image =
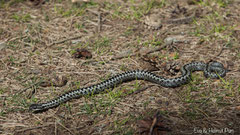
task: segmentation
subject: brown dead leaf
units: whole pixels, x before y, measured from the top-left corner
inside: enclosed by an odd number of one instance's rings
[[[55,86],[56,87],[61,87],[67,84],[68,81],[66,77],[64,76],[60,76],[59,78],[59,76],[52,79],[49,79],[46,81],[41,82],[40,85],[40,86],[45,87]]]
[[[82,58],[87,59],[92,58],[92,56],[91,52],[90,52],[86,49],[82,48],[82,49],[77,48],[75,53],[73,53],[73,57],[76,58]]]
[[[237,105],[236,110],[240,111],[240,106],[238,106]]]
[[[153,118],[149,117],[146,118],[142,120],[140,120],[137,122],[138,128],[138,133],[142,135],[146,135],[150,134],[155,135],[160,135],[165,134],[166,131],[172,131],[169,128],[165,127],[163,121],[163,117],[162,117],[157,113]]]
[[[199,2],[202,2],[199,0],[189,0],[186,2],[190,5],[195,5]]]
[[[233,30],[240,31],[240,24],[238,25],[237,26],[233,28]]]
[[[175,53],[177,52],[173,52],[168,55],[172,58],[175,58],[177,54]]]
[[[90,2],[90,0],[72,0],[72,3],[83,2]]]
[[[225,95],[224,99],[232,99],[232,97],[226,96]]]
[[[45,0],[30,0],[33,4],[35,6],[42,5],[40,4],[45,4]]]

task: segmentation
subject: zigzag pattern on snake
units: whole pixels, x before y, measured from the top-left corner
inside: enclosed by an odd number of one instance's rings
[[[44,103],[35,104],[31,104],[29,108],[30,111],[35,113],[45,111],[51,108],[57,107],[58,106],[63,103],[75,98],[78,98],[84,95],[95,94],[102,92],[103,92],[108,89],[110,89],[124,82],[135,80],[143,80],[158,84],[163,87],[172,87],[170,88],[178,87],[182,85],[187,84],[191,79],[191,73],[195,71],[203,71],[206,78],[214,78],[218,79],[220,77],[224,77],[226,74],[226,70],[222,64],[218,62],[212,62],[208,64],[201,62],[194,62],[187,64],[182,67],[181,70],[182,75],[180,77],[172,78],[167,78],[160,76],[157,75],[147,71],[136,70],[132,71],[125,72],[112,77],[100,83],[87,87],[74,90],[73,90],[61,95],[54,99]]]

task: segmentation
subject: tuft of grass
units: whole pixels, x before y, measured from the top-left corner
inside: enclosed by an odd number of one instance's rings
[[[125,32],[124,32],[122,36],[123,36],[127,37],[131,35],[135,32],[133,27],[128,27]]]
[[[161,0],[160,2],[155,0],[143,1],[145,0],[143,0],[141,5],[137,6],[135,5],[138,5],[137,1],[133,0],[129,0],[130,4],[129,10],[130,8],[130,12],[123,12],[125,8],[120,5],[115,3],[105,2],[104,3],[105,6],[104,6],[106,10],[113,10],[112,18],[118,18],[130,20],[140,20],[144,15],[145,14],[149,13],[151,9],[155,7],[160,8],[166,5],[166,0]]]
[[[225,0],[220,0],[206,1],[200,0],[202,1],[196,2],[203,7],[207,7],[208,8],[213,9],[213,12],[205,16],[200,20],[196,21],[195,19],[194,23],[196,27],[192,33],[194,35],[201,38],[201,42],[207,41],[208,42],[218,40],[224,40],[227,42],[229,42],[231,38],[231,33],[229,33],[229,29],[230,31],[234,28],[232,26],[222,22],[224,22],[224,20],[225,12],[221,12],[220,10],[216,10],[216,7],[213,5],[217,5],[220,7],[225,8],[232,2]]]
[[[215,1],[218,5],[220,7],[225,8],[233,1],[229,0],[215,0]]]
[[[131,4],[130,8],[132,12],[130,13],[131,19],[133,19],[140,20],[142,16],[145,16],[143,15],[149,13],[152,8],[156,7],[160,8],[166,5],[166,1],[164,0],[163,0],[159,2],[155,0],[143,1],[142,0],[143,4],[144,5],[138,6],[140,7],[134,6],[137,4],[135,0],[130,0]]]
[[[96,41],[94,45],[95,45],[95,49],[99,49],[100,48],[109,46],[111,42],[111,38],[110,40],[108,37],[104,37]]]
[[[117,4],[117,3],[104,2],[104,4],[105,10],[109,10],[107,11],[111,10],[109,11],[113,10],[112,14],[112,18],[117,18],[128,19],[131,17],[127,14],[125,14],[121,11],[123,11],[123,7],[122,6]]]
[[[179,53],[177,52],[175,52],[173,56],[173,58],[174,60],[179,59]]]
[[[14,5],[18,4],[18,3],[26,1],[27,0],[9,0],[11,1],[4,0],[0,0],[0,8],[7,8]]]
[[[192,33],[193,35],[198,37],[201,38],[201,41],[208,41],[208,42],[213,40],[220,39],[224,40],[228,42],[231,36],[231,33],[226,33],[233,28],[232,27],[232,26],[225,25],[217,22],[219,21],[219,20],[217,16],[213,15],[209,15],[205,17],[204,22],[199,23],[199,22],[194,21],[194,23],[196,27]]]
[[[16,14],[17,13],[13,14],[11,18],[17,21],[18,22],[28,22],[33,18],[29,15],[31,14],[22,14],[24,15]]]
[[[233,97],[239,95],[239,91],[238,93],[237,89],[233,89],[233,84],[235,84],[235,81],[233,80],[227,81],[223,78],[219,76],[219,77],[222,82],[223,88],[226,89],[225,94],[227,96]]]
[[[114,108],[117,104],[117,103],[121,101],[122,98],[132,93],[138,89],[139,89],[139,84],[137,80],[133,88],[123,87],[120,89],[116,88],[116,90],[108,89],[101,93],[97,95],[95,95],[92,93],[88,94],[90,95],[84,95],[85,101],[84,105],[80,107],[82,112],[83,110],[84,112],[84,113],[91,115],[111,115],[112,113],[112,108]],[[129,92],[123,92],[123,89],[131,89],[127,91]]]
[[[119,119],[114,121],[112,127],[110,128],[113,128],[115,133],[115,134],[120,133],[126,135],[133,135],[134,133],[133,129],[131,129],[131,127],[126,128],[125,126],[128,122],[132,120],[133,119],[129,116],[130,117],[126,117],[119,120]]]
[[[178,95],[183,102],[193,104],[191,103],[195,103],[202,102],[202,100],[198,98],[194,97],[193,97],[191,93],[194,92],[198,92],[199,97],[203,98],[203,99],[207,97],[209,92],[205,91],[201,92],[199,92],[200,88],[204,86],[202,85],[201,84],[202,80],[203,82],[203,77],[200,77],[200,76],[196,74],[192,74],[192,80],[188,83],[183,91]]]
[[[75,24],[75,28],[77,28],[79,30],[83,29],[85,27],[84,24]]]
[[[96,2],[93,1],[95,0],[91,0],[87,2],[82,2],[78,3],[77,1],[77,3],[73,3],[73,8],[84,9],[93,7],[97,7],[98,5],[98,3]]]
[[[195,109],[191,109],[187,110],[181,115],[187,119],[194,120],[196,120],[204,117],[204,116],[200,114],[202,113],[200,113]]]
[[[56,13],[62,16],[63,17],[79,16],[83,16],[86,12],[86,8],[89,6],[75,7],[73,5],[73,7],[69,9],[61,6],[56,6],[55,4],[54,9],[55,13]]]
[[[105,53],[106,49],[109,48],[110,44],[111,46],[111,41],[114,40],[107,37],[103,37],[95,41],[94,46],[93,44],[94,50],[96,50],[97,55],[98,54]]]
[[[211,6],[217,4],[218,6],[222,8],[226,8],[229,4],[233,2],[232,0],[210,0],[212,1],[206,0],[200,0],[195,2],[198,4],[204,6],[213,7]]]
[[[154,36],[153,35],[153,39],[152,40],[148,40],[143,43],[144,46],[150,46],[148,45],[153,46],[158,46],[162,45],[163,41],[161,40],[160,40]]]

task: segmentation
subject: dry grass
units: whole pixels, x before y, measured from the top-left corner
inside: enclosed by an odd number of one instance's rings
[[[13,0],[9,2],[1,1],[0,12],[0,107],[0,134],[7,134],[138,134],[137,122],[147,116],[153,116],[157,110],[169,121],[165,123],[172,131],[167,134],[188,134],[199,133],[205,129],[209,133],[230,132],[234,134],[240,134],[240,104],[239,100],[240,88],[240,50],[239,44],[240,36],[240,2],[223,0],[203,1],[190,5],[184,0],[180,2],[172,0],[152,0],[147,2],[138,0],[113,1],[109,0],[94,1],[72,5],[70,1],[51,1],[35,6],[30,2]],[[132,54],[161,47],[166,37],[176,38],[182,42],[175,43],[162,50],[149,54],[148,57],[155,57],[160,64],[161,74],[163,74],[166,63],[178,62],[182,65],[192,61],[205,61],[216,60],[222,62],[230,71],[222,80],[213,80],[204,78],[202,74],[194,73],[193,80],[190,84],[174,89],[165,88],[155,85],[139,92],[134,92],[152,84],[142,81],[134,81],[120,85],[107,93],[80,98],[59,106],[42,113],[34,114],[28,112],[29,104],[36,102],[44,102],[76,87],[82,87],[91,85],[106,79],[115,74],[134,69],[140,69],[143,65],[139,63],[140,55],[118,59],[110,59],[123,54]],[[161,12],[166,18],[171,16],[178,4],[188,10],[196,8],[202,10],[202,16],[197,18],[191,24],[164,24],[160,30],[147,30],[142,23],[145,15],[154,11]],[[59,87],[40,87],[38,83],[59,76],[65,76],[68,80],[67,86]],[[73,58],[72,55],[76,48],[86,48],[92,53],[93,57],[87,60]],[[99,13],[102,20],[99,24]]]

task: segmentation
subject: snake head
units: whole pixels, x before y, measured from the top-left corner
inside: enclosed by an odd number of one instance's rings
[[[29,108],[29,112],[30,111],[34,113],[43,112],[41,111],[45,110],[43,105],[41,104],[31,104]]]
[[[207,77],[215,78],[219,79],[220,77],[224,77],[226,74],[227,70],[225,69],[223,64],[215,61],[214,61],[210,63],[209,63],[207,67],[207,71],[209,72],[205,72],[204,70],[204,75]]]
[[[216,67],[223,68],[224,70],[224,65],[223,64],[216,61],[211,61],[213,62],[209,63],[209,67]]]

